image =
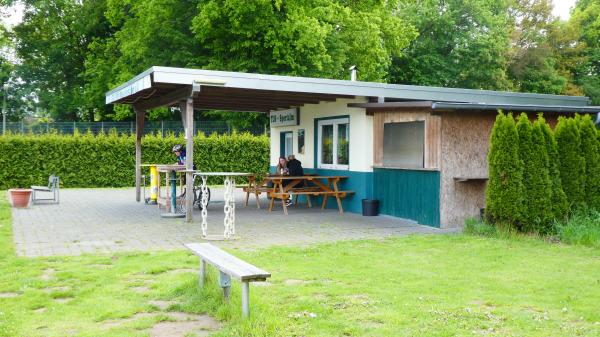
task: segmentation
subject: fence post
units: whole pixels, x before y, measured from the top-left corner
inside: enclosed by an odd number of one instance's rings
[[[133,121],[131,121],[130,124],[130,134],[133,134]]]
[[[161,135],[163,139],[165,137],[164,132],[164,120],[161,120]]]
[[[231,131],[230,124],[227,120],[226,125],[227,123],[227,131],[228,135],[231,135]]]
[[[102,120],[101,125],[101,132],[104,133],[104,123]]]
[[[46,133],[49,133],[49,122],[47,122],[46,129]]]
[[[21,133],[24,134],[24,122],[25,121],[21,120]]]
[[[77,122],[73,121],[73,135],[75,133],[76,127],[76,123]]]

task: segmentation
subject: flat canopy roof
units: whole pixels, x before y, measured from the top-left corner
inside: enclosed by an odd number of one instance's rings
[[[183,97],[190,94],[192,87],[199,88],[194,93],[194,109],[214,109],[238,111],[256,111],[263,112],[325,101],[334,101],[339,98],[347,98],[362,97],[383,99],[387,102],[394,101],[427,101],[492,105],[534,106],[544,111],[544,107],[584,107],[589,105],[590,101],[588,97],[521,93],[481,90],[386,84],[382,83],[271,75],[166,67],[152,67],[125,83],[106,93],[106,104],[129,104],[145,109],[176,104]]]

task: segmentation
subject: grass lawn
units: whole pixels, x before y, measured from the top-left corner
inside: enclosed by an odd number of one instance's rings
[[[223,305],[213,272],[209,287],[201,290],[197,286],[197,258],[184,251],[38,258],[15,258],[11,238],[10,211],[4,197],[0,195],[0,336],[147,336],[149,328],[158,322],[170,319],[166,311],[209,313],[223,322],[224,326],[215,336],[571,336],[600,336],[600,249],[547,243],[540,240],[524,238],[510,240],[460,235],[421,236],[315,245],[307,248],[281,247],[249,252],[233,251],[236,255],[274,274],[267,286],[251,286],[251,320],[240,319],[239,285],[235,283],[230,304]],[[176,301],[164,310],[149,304],[153,300]],[[145,312],[155,315],[133,315]]]

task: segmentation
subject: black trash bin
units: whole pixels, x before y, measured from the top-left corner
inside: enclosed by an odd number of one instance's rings
[[[379,200],[371,199],[362,199],[362,215],[365,216],[377,216],[379,213]]]

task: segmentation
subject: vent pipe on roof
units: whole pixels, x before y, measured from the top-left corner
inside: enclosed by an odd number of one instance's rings
[[[357,71],[358,69],[355,64],[348,69],[351,71],[351,75],[350,80],[352,81],[356,81],[357,79]]]

